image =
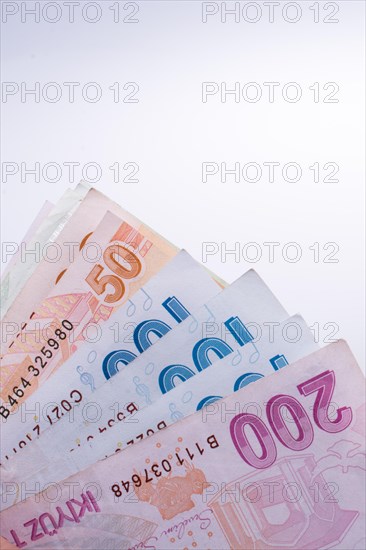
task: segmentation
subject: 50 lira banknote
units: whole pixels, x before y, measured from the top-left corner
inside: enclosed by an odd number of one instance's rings
[[[96,240],[95,234],[92,238],[94,231],[102,221],[107,211],[112,212],[139,234],[145,235],[153,244],[158,244],[170,254],[176,252],[177,248],[146,226],[139,220],[103,194],[94,189],[89,189],[85,196],[85,187],[81,186],[81,195],[77,193],[77,202],[68,210],[68,216],[62,218],[61,222],[51,224],[53,231],[46,244],[41,237],[38,242],[39,254],[38,261],[33,262],[31,271],[27,278],[23,274],[28,265],[23,263],[20,276],[23,285],[2,320],[2,348],[10,346],[14,338],[29,319],[36,309],[55,287],[70,265],[78,259],[79,255],[87,253],[88,241]]]
[[[108,319],[115,308],[119,307],[124,303],[172,258],[176,255],[177,250],[144,226],[138,229],[108,211],[90,240],[85,244],[85,250],[63,275],[44,300],[40,303],[14,339],[1,359],[1,393],[0,414],[5,420],[23,402],[64,362],[71,356],[85,339],[88,328],[99,324]]]

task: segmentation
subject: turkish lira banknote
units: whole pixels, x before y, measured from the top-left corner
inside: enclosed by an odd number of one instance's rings
[[[132,361],[189,316],[194,311],[215,296],[221,289],[204,268],[189,256],[187,252],[181,251],[139,289],[101,325],[89,325],[91,341],[78,346],[76,351],[59,367],[50,384],[41,385],[13,414],[9,414],[2,428],[1,458],[5,467],[7,461],[32,443],[48,427],[52,427],[77,404],[89,398],[93,400],[97,389],[122,367]],[[61,411],[56,410],[59,405]]]
[[[258,380],[214,404],[214,408],[205,408],[137,444],[57,484],[57,495],[46,490],[2,512],[1,536],[19,547],[117,549],[160,548],[241,549],[270,548],[279,549],[317,548],[358,549],[364,547],[365,508],[364,503],[365,469],[365,410],[364,377],[346,343],[340,340],[282,369],[274,375]],[[256,409],[247,407],[248,402],[257,405]]]

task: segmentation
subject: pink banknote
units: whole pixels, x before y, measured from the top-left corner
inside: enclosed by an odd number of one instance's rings
[[[154,549],[243,549],[247,550],[320,549],[336,548],[340,550],[365,548],[365,411],[364,378],[346,342],[340,341],[320,350],[268,377],[258,380],[229,397],[213,403],[180,422],[54,486],[48,486],[44,491],[1,513],[1,536],[19,548]]]

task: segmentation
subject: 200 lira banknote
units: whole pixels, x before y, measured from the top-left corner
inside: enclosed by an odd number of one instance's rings
[[[271,376],[262,379],[217,402],[214,410],[203,409],[180,422],[58,484],[57,499],[46,491],[2,512],[1,535],[18,547],[113,549],[185,549],[259,549],[336,548],[340,550],[363,548],[365,517],[364,492],[360,489],[365,486],[365,400],[362,374],[347,345],[341,341],[316,352]],[[247,403],[257,403],[257,409],[247,410]]]

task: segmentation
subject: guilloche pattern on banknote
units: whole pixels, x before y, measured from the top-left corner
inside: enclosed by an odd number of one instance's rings
[[[266,549],[363,548],[365,514],[363,488],[365,479],[365,403],[362,374],[346,343],[339,342],[325,348],[215,404],[215,408],[206,409],[130,448],[87,469],[62,483],[62,493],[54,503],[42,493],[2,513],[1,535],[18,546],[59,548],[61,544],[69,548],[117,548],[134,549],[147,547],[159,549],[177,548]]]

